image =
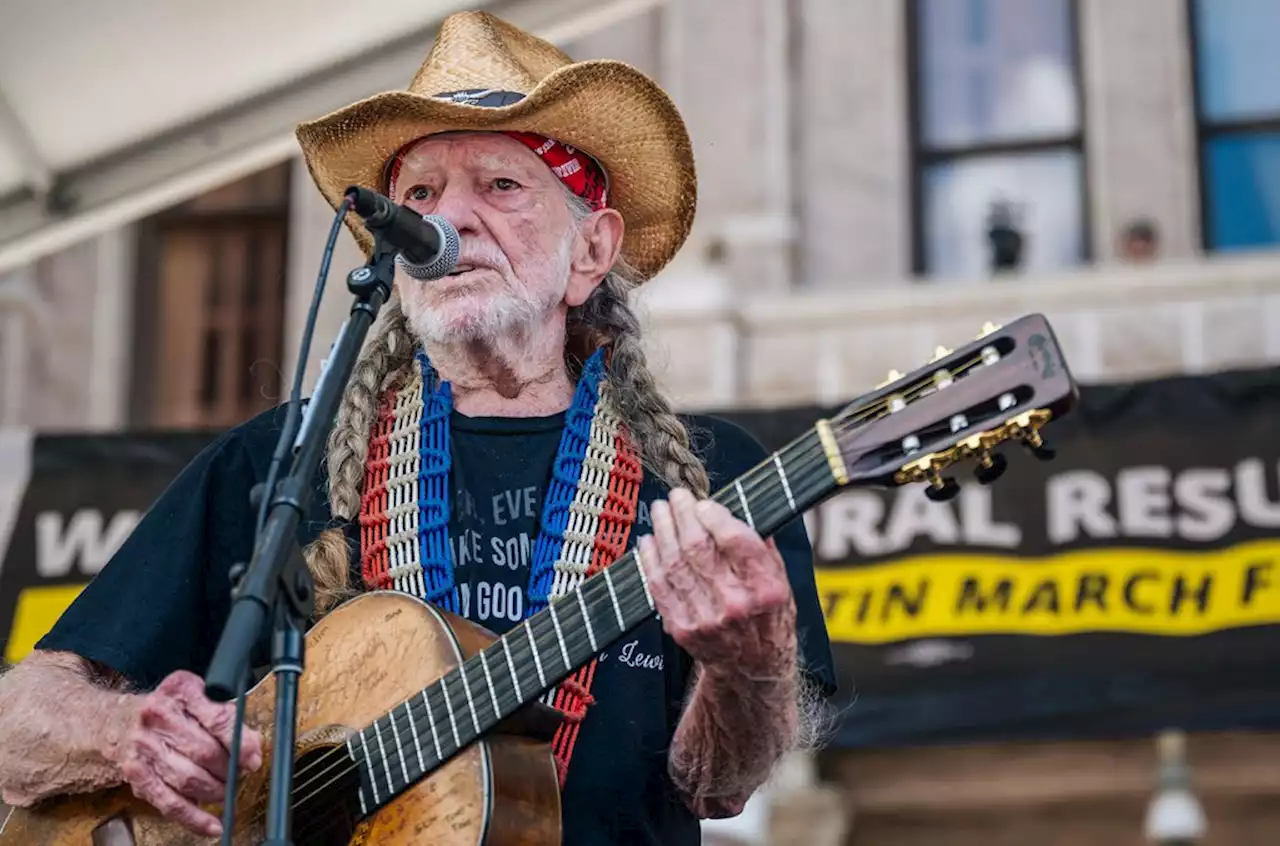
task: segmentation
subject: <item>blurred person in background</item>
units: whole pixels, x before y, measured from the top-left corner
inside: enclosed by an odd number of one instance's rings
[[[482,12],[448,17],[409,90],[375,96],[298,128],[303,154],[319,189],[336,208],[351,183],[449,220],[461,235],[461,256],[451,276],[424,283],[397,269],[396,285],[345,392],[304,533],[320,611],[370,589],[407,590],[500,634],[582,581],[569,563],[638,546],[659,616],[603,652],[571,719],[581,721],[577,741],[557,750],[566,843],[697,844],[700,818],[735,815],[784,753],[813,739],[822,697],[835,691],[830,648],[816,592],[806,531],[798,519],[769,541],[706,496],[764,460],[765,452],[745,431],[712,417],[678,417],[653,383],[628,295],[672,259],[691,227],[697,194],[691,148],[682,119],[665,93],[636,70],[615,61],[573,63],[558,49]],[[28,659],[0,679],[0,796],[15,805],[124,784],[171,819],[202,835],[218,835],[220,822],[200,805],[222,801],[234,713],[232,704],[207,701],[201,679],[230,610],[230,566],[251,557],[255,522],[248,491],[265,477],[285,410],[278,408],[225,433],[188,466]],[[387,535],[388,502],[402,494],[421,509],[442,507],[448,525],[421,528],[430,543]],[[603,530],[594,538],[556,536],[548,507],[595,508]],[[449,445],[440,462],[379,457],[404,440]],[[608,490],[588,472],[569,479],[560,469],[573,449],[612,469]],[[247,728],[240,763],[253,770],[263,763],[262,735]],[[395,572],[382,550],[395,545]],[[350,224],[367,252],[368,234]]]
[[[1157,259],[1159,245],[1158,230],[1154,222],[1144,217],[1131,222],[1123,228],[1119,240],[1119,254],[1122,260],[1134,263],[1145,263]]]

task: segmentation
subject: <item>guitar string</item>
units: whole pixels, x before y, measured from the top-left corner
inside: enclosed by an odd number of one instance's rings
[[[807,474],[825,464],[826,458],[819,443],[810,448],[806,448],[798,457],[785,459],[786,464],[790,466],[792,474]],[[419,712],[416,700],[420,695],[416,693],[407,700],[411,704],[404,720],[400,721],[399,712],[405,710],[403,701],[389,712],[394,715],[395,726],[397,730],[401,728],[419,735],[415,725],[426,715],[426,705]],[[297,776],[312,779],[325,775],[331,768],[349,757],[342,754],[340,747],[335,747],[330,760],[320,759],[302,770]],[[508,647],[514,640],[513,659],[525,664],[532,656],[532,648],[528,644],[527,637],[516,637],[508,640]],[[771,486],[777,486],[776,471],[771,463],[765,463],[755,470],[758,475],[763,475],[765,470],[774,480],[767,483]],[[468,708],[464,692],[460,698],[451,691],[450,703],[456,710]],[[762,480],[752,480],[751,484],[744,484],[744,490],[756,491],[763,486]],[[375,732],[380,734],[384,731],[379,724]],[[297,789],[304,789],[308,783],[304,781]],[[730,487],[726,490],[730,494],[735,493],[734,488]],[[320,772],[314,771],[321,766],[325,766],[324,770]],[[541,641],[546,640],[535,633],[535,637]],[[600,591],[599,584],[593,590]],[[468,669],[480,669],[470,665]],[[624,558],[633,555],[630,551]],[[579,590],[586,589],[584,584]],[[737,504],[730,500],[730,504]]]
[[[410,704],[403,725],[399,720],[399,711],[405,710],[404,701],[388,712],[394,716],[396,730],[403,728],[417,736],[421,736],[417,726],[423,716],[426,716],[426,705],[424,704],[420,713],[417,712],[417,700],[420,695],[416,693],[407,700]],[[819,468],[825,464],[825,456],[820,447],[812,450],[806,450],[806,454],[802,454],[800,459],[788,459],[793,474],[807,474]],[[299,785],[298,790],[304,789],[317,777],[321,777],[327,774],[333,766],[350,758],[341,754],[334,754],[332,760],[328,761],[329,766],[320,772],[315,772],[316,766],[322,766],[326,761],[320,760],[305,768],[299,773],[299,777],[310,777],[310,780]],[[532,656],[533,649],[528,644],[527,637],[514,637],[515,646],[512,650],[513,659],[525,665]],[[449,705],[457,711],[463,711],[469,707],[465,691],[459,696],[450,689],[450,698]],[[539,654],[547,648],[543,642],[547,638],[540,637],[535,631],[535,639],[540,641]],[[377,734],[383,734],[383,728],[375,721]],[[570,608],[577,606],[567,597],[562,601],[568,603]],[[761,501],[756,508],[763,508],[768,507],[769,503]],[[805,461],[806,466],[798,466],[800,460],[817,459]],[[340,747],[335,747],[334,753],[341,753]],[[591,590],[600,591],[599,583]],[[631,557],[633,553],[629,552],[624,558]],[[751,487],[754,488],[760,487],[759,482]],[[776,488],[778,482],[769,483]],[[473,665],[469,665],[471,669],[480,669]],[[729,493],[734,493],[734,488],[729,488]],[[770,473],[774,472],[770,463]],[[560,603],[556,603],[558,607],[563,607]],[[579,590],[587,589],[584,585]],[[384,719],[385,714],[377,719]],[[822,481],[823,486],[829,483]],[[598,597],[603,600],[605,596]],[[730,504],[735,504],[730,499]],[[788,506],[788,515],[790,510]]]
[[[345,776],[349,776],[354,772],[358,774],[359,762],[352,762],[353,766],[340,773],[328,783],[301,800],[295,807],[318,797],[328,788]],[[317,824],[321,826],[321,830],[337,825],[343,821],[330,817],[323,817],[299,826],[299,832],[315,833]],[[784,504],[785,497],[774,497],[772,502],[761,503],[773,518],[778,514],[783,518],[790,513],[789,505]],[[812,480],[802,485],[802,496],[810,496],[820,492],[828,483]],[[581,631],[575,631],[571,642],[576,647],[582,647],[585,639]],[[394,793],[398,794],[411,787],[413,783],[407,783]],[[463,750],[451,751],[451,759]],[[383,762],[386,767],[390,767],[390,762]],[[383,776],[388,775],[388,770],[384,769]],[[410,780],[415,783],[422,778]],[[519,697],[515,697],[515,702],[519,703]],[[650,610],[646,602],[645,609]],[[467,746],[475,741],[471,740]]]
[[[837,417],[841,424],[839,428],[843,431],[853,424],[871,417],[883,410],[888,405],[889,397],[885,399],[861,408],[851,405],[849,410]],[[309,780],[301,785],[295,793],[305,789],[345,760],[351,760],[350,756],[342,756],[342,747],[336,747],[332,752],[333,757],[328,766],[319,772],[315,772],[316,766],[323,766],[325,762],[323,758],[305,770],[302,775],[310,776]],[[744,476],[748,483],[742,486],[745,488],[756,489],[767,480],[770,485],[776,488],[776,481],[771,480],[772,472],[760,473],[761,467],[757,467]],[[459,712],[463,712],[463,707],[473,707],[473,701],[467,697],[468,691],[464,690],[462,698],[457,698],[451,693],[446,706],[451,708],[456,705]],[[918,394],[929,387],[928,382],[920,382],[903,390],[902,395],[907,396]],[[417,733],[412,711],[413,705],[406,707],[406,729],[416,737]],[[394,712],[401,707],[397,706],[391,713],[388,719],[389,725],[394,734],[398,729],[399,724]],[[957,368],[957,375],[980,361],[977,357]],[[789,459],[794,462],[801,458],[808,458],[806,454],[816,445],[808,444],[798,457]],[[380,738],[383,730],[374,722],[375,735]],[[532,655],[533,647],[528,649],[529,655],[521,655],[522,664]],[[734,489],[730,488],[720,493],[731,494]],[[752,479],[751,476],[762,476],[766,478]],[[426,711],[429,705],[425,703],[422,710]],[[402,752],[402,748],[397,748],[397,753]],[[798,469],[793,466],[792,473]],[[517,706],[525,703],[516,702]],[[444,688],[448,691],[447,682]],[[506,709],[499,707],[500,712]],[[729,495],[730,503],[733,496]],[[791,516],[789,510],[786,516]],[[450,754],[456,754],[455,750]],[[762,506],[758,503],[757,508]],[[767,460],[762,465],[767,464]]]
[[[343,778],[359,771],[362,763],[349,758],[339,759],[350,763],[347,767],[337,773],[328,781],[292,804],[294,809],[322,795],[325,791]],[[761,500],[760,507],[774,519],[785,518],[791,514],[791,510],[784,496],[773,495],[769,500]],[[800,495],[807,498],[821,492],[830,483],[822,480],[812,480],[801,484]],[[570,638],[566,638],[566,646],[571,646],[576,650],[588,646],[586,637],[580,628]],[[514,687],[509,693],[496,697],[503,702],[505,707],[521,707],[529,701],[522,702],[518,696],[511,696],[514,692]],[[384,778],[390,775],[393,786],[396,780],[391,762],[387,760],[379,767]],[[456,744],[450,744],[449,758],[454,757],[475,741],[470,737],[462,747],[456,749]],[[393,791],[397,794],[410,787],[412,783],[420,780],[426,774],[418,774],[410,782]],[[646,614],[653,613],[646,600],[643,607]],[[250,820],[255,822],[262,817],[256,813]],[[634,600],[639,598],[639,594],[633,594],[631,606],[635,604]],[[457,699],[454,704],[463,707],[464,703]],[[446,762],[437,762],[437,768],[444,765]]]
[[[327,789],[351,774],[360,770],[362,762],[343,757],[342,761],[347,762],[347,767],[336,773],[324,784],[314,787],[311,792],[298,798],[293,804],[294,809],[312,801],[325,793]],[[376,778],[380,775],[384,778],[390,775],[396,793],[401,792],[426,775],[418,772],[417,766],[413,768],[414,774],[409,783],[402,785],[397,784],[403,779],[395,775],[393,762],[389,760],[379,763],[376,759],[374,763],[379,772],[372,777]],[[581,628],[574,629],[571,635],[565,638],[567,649],[588,651],[589,639],[585,634],[585,629]],[[496,696],[503,711],[526,705],[512,688]],[[628,609],[628,616],[641,608],[637,608],[638,600],[644,602],[642,609],[647,614],[652,612],[646,601],[640,600],[640,594],[631,594],[629,603],[623,600]],[[772,505],[771,512],[786,509],[783,513],[789,513],[789,508],[782,504],[784,498],[778,497]],[[811,488],[819,487],[817,483],[810,483],[801,489],[801,496],[809,495]],[[454,748],[454,744],[450,741],[449,748],[450,758],[463,750]],[[770,504],[762,503],[762,508],[769,508]],[[469,738],[465,746],[475,741]],[[309,785],[316,784],[314,778]],[[460,702],[456,702],[461,707],[465,707]]]
[[[833,419],[833,426],[841,435],[854,425],[870,419],[886,409],[893,395],[889,396],[863,407],[858,407],[854,404]],[[351,758],[343,755],[344,747],[338,746],[303,771],[300,775],[309,775],[310,779],[302,784],[290,794],[295,794],[310,786],[319,778],[332,771],[333,766]],[[772,479],[776,472],[771,463],[772,455],[738,480],[745,492],[749,490],[754,492],[766,484],[776,490],[777,482]],[[812,443],[813,438],[807,437],[808,442],[797,455],[788,457],[787,462],[792,464],[792,473],[798,470],[811,471],[817,467],[797,468],[794,463],[799,461],[806,460],[819,453],[825,460],[825,451],[820,442],[816,444]],[[406,729],[416,735],[412,711],[413,707],[412,700],[418,698],[416,693],[406,709],[403,702],[390,712],[389,726],[396,720],[395,711],[406,710]],[[933,385],[926,381],[920,381],[897,393],[904,399],[909,400],[918,396]],[[455,707],[461,713],[465,713],[464,708],[469,708],[471,700],[467,697],[468,691],[464,691],[461,697],[457,697],[451,692],[447,703],[449,707]],[[953,377],[960,375],[974,366],[981,363],[981,357],[976,357],[960,364],[953,372]],[[721,490],[721,495],[729,496],[729,504],[733,504],[733,496],[736,492],[735,486]],[[521,663],[525,663],[532,656],[533,648],[529,646],[527,655],[521,655]],[[333,758],[323,771],[316,773],[315,768],[325,763],[325,758]],[[766,501],[761,501],[755,505],[759,508],[767,508],[771,504]],[[374,721],[375,736],[382,736],[382,730]],[[793,516],[789,504],[783,518]],[[519,702],[517,697],[515,704],[517,708],[531,701]],[[305,801],[316,793],[314,792],[300,801]],[[819,461],[816,466],[820,467],[826,461]],[[822,487],[826,487],[829,483],[822,481]],[[456,755],[459,750],[454,750],[449,754]],[[803,438],[813,434],[810,430]],[[781,459],[784,447],[778,454]],[[425,715],[427,706],[425,704],[423,710]],[[395,727],[399,728],[399,723],[395,722]],[[359,762],[354,762],[357,769]],[[760,478],[749,478],[756,475]],[[749,495],[747,499],[755,499]],[[323,784],[319,790],[325,789]],[[506,710],[500,707],[500,711]],[[446,682],[446,692],[448,687]]]
[[[888,406],[889,397],[860,409],[851,404],[850,409],[836,418],[840,423],[839,429],[843,432],[853,424],[871,418]],[[344,756],[342,747],[334,747],[329,765],[319,772],[315,772],[317,766],[323,766],[325,762],[323,758],[305,770],[301,775],[310,776],[309,780],[301,785],[295,793],[305,789],[345,760],[351,760],[350,756]],[[743,485],[744,489],[751,489],[754,493],[756,489],[766,482],[772,487],[776,488],[777,482],[771,478],[773,474],[773,468],[768,466],[768,460],[743,476],[747,483]],[[448,707],[456,706],[460,713],[464,707],[470,707],[472,703],[468,698],[466,690],[460,699],[450,693]],[[931,386],[926,382],[920,382],[901,391],[904,397],[916,395]],[[800,454],[789,459],[793,464],[792,473],[797,472],[793,462],[810,457],[806,453],[822,445],[809,443]],[[406,729],[416,736],[417,732],[412,712],[413,704],[406,709]],[[394,733],[398,730],[399,724],[394,712],[402,706],[397,706],[391,713],[388,722]],[[957,368],[957,375],[980,361],[980,360],[975,358]],[[731,504],[734,488],[729,488],[721,492],[722,496],[727,494]],[[532,655],[533,649],[529,647],[528,655],[521,655],[522,664]],[[375,721],[375,736],[381,736],[382,730]],[[429,706],[424,703],[424,713]],[[766,467],[768,472],[759,472]],[[525,703],[516,702],[517,706]],[[753,479],[752,476],[763,477]],[[762,506],[758,502],[757,509]],[[789,510],[786,516],[791,516]],[[397,752],[403,751],[397,748]],[[446,682],[446,692],[448,687]]]

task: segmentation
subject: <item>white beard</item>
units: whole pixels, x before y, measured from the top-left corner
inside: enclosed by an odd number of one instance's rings
[[[546,317],[563,299],[568,279],[571,239],[567,237],[557,255],[548,256],[544,267],[530,269],[536,284],[526,285],[516,281],[506,258],[495,250],[482,251],[485,263],[500,267],[502,278],[502,282],[485,281],[482,288],[474,291],[462,290],[443,296],[429,287],[435,283],[401,278],[402,306],[411,330],[420,344],[449,345],[477,342],[500,346],[505,339],[526,338],[535,333]],[[482,257],[465,246],[459,264],[475,261]]]

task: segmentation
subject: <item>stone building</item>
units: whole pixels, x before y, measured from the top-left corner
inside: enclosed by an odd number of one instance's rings
[[[595,2],[513,0],[487,6],[555,38],[574,56],[623,58],[658,78],[683,110],[695,143],[700,181],[699,220],[685,250],[642,295],[662,381],[685,408],[761,407],[852,398],[880,381],[888,370],[922,365],[936,346],[963,343],[984,325],[1035,311],[1048,315],[1080,381],[1110,381],[1280,362],[1280,110],[1277,0],[622,0]],[[50,3],[0,31],[0,425],[55,431],[229,425],[276,401],[285,390],[332,213],[314,190],[287,134],[294,120],[407,81],[430,38],[431,20],[332,42],[334,54],[263,69],[261,91],[244,84],[204,109],[114,135],[115,146],[92,152],[64,140],[93,129],[65,125],[75,91],[92,89],[93,75],[81,75],[78,90],[44,62],[39,92],[29,70],[34,48],[71,51],[83,38],[46,38],[59,23]],[[967,843],[1057,842],[1046,831],[1070,831],[1072,842],[1133,843],[1133,810],[1145,803],[1151,749],[1137,744],[1026,750],[985,749],[856,759],[843,809],[880,809],[880,836],[850,834],[852,843],[915,843],[973,819],[967,788],[996,808]],[[1244,807],[1276,795],[1280,778],[1257,742],[1227,740],[1204,748],[1207,780]],[[335,258],[309,370],[310,382],[348,303],[342,275],[359,260],[345,235]],[[215,25],[193,20],[147,20],[148,34],[198,54],[237,33],[222,16]],[[1018,266],[992,269],[990,225],[1007,213],[1023,244]],[[1062,828],[1063,795],[1120,801],[1088,828]],[[966,787],[974,770],[1001,770],[1006,791]],[[112,15],[142,24],[137,2],[112,5]],[[224,13],[248,27],[250,3],[232,1]],[[1074,764],[1089,773],[1064,786],[1051,774]],[[288,2],[269,14],[279,27],[299,12]],[[1154,256],[1124,234],[1153,231]],[[306,20],[345,12],[326,0]],[[105,24],[86,6],[81,28]],[[1022,829],[996,829],[1014,816],[1029,823]],[[40,90],[69,99],[41,106]]]

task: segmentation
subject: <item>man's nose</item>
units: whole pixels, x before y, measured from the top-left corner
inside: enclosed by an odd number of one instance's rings
[[[442,216],[452,224],[461,236],[474,235],[479,232],[480,222],[476,212],[478,199],[473,189],[464,181],[451,181],[443,188],[432,213]]]

